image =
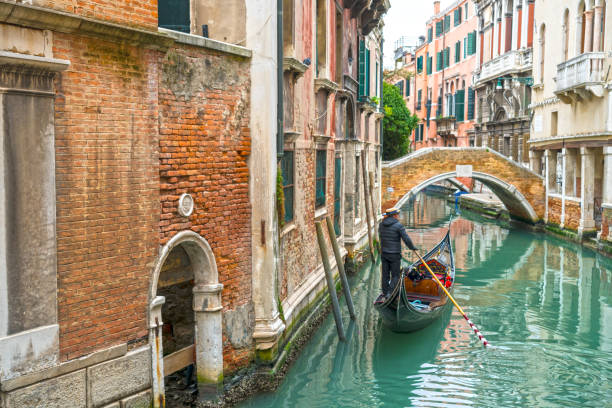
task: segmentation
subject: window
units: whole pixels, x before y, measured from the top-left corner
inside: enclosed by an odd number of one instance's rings
[[[158,0],[158,26],[162,28],[188,33],[190,32],[190,0]]]
[[[410,80],[409,78],[405,80],[405,95],[406,97],[410,96],[410,89],[411,87]]]
[[[466,58],[467,56],[467,47],[468,37],[465,37],[463,41],[463,58]]]
[[[439,71],[443,69],[443,59],[442,57],[443,51],[440,51],[436,53],[436,71]]]
[[[476,50],[476,30],[472,32],[468,33],[467,42],[467,55],[471,55],[475,54]]]
[[[420,110],[421,108],[422,91],[420,88],[417,92],[416,110]]]
[[[450,31],[450,25],[451,27],[450,19],[450,15],[446,15],[444,18],[444,32],[446,33]]]
[[[442,35],[444,27],[443,26],[444,23],[443,20],[441,20],[436,22],[436,37],[438,37]]]
[[[342,63],[343,63],[342,55],[343,57],[343,20],[342,13],[336,10],[336,14],[335,17],[336,21],[335,46],[335,54],[336,59],[335,68],[335,80],[337,84],[342,84],[343,67]],[[283,16],[285,13],[283,10]]]
[[[416,62],[417,68],[417,73],[421,73],[423,70],[423,56],[419,56],[417,59],[417,64]]]
[[[362,38],[359,43],[359,72],[358,76],[359,82],[359,99],[363,100],[370,96],[370,50],[366,46],[365,42]]]
[[[557,111],[553,111],[552,113],[551,111],[551,125],[550,136],[557,136],[558,126],[558,113]]]
[[[455,45],[455,63],[459,62],[461,57],[461,41],[457,41]]]
[[[340,223],[341,219],[341,189],[342,181],[341,177],[342,173],[342,160],[340,157],[336,157],[334,167],[334,229],[337,236],[341,235],[341,227]]]
[[[294,151],[284,151],[281,161],[281,170],[283,178],[284,209],[285,213],[284,220],[285,223],[291,222],[294,217]]]
[[[327,150],[316,150],[316,181],[315,208],[323,207],[326,203],[326,162]]]
[[[461,18],[462,10],[461,8],[457,8],[454,12],[454,26],[459,26],[457,25],[461,24]]]
[[[447,68],[449,66],[450,56],[450,47],[447,47],[447,48],[443,50],[443,68]]]
[[[468,18],[468,3],[465,4],[465,8],[464,19],[467,20]]]
[[[467,121],[472,120],[474,119],[475,107],[475,93],[474,89],[470,88],[468,88],[468,100],[467,117]]]
[[[459,122],[463,122],[464,120],[464,110],[465,90],[461,89],[463,90],[457,90],[455,96],[455,111],[456,121]]]
[[[326,0],[317,0],[316,5],[316,71],[317,77],[321,77],[325,72],[327,61],[327,13]]]
[[[544,82],[545,60],[545,26],[543,23],[540,30],[540,69],[539,76],[540,84]]]
[[[430,57],[429,54],[428,52],[426,58],[428,59],[426,60],[427,64],[426,71],[427,75],[431,75],[432,74],[433,64],[433,57]]]
[[[430,44],[433,38],[433,28],[431,27],[428,28],[427,37],[427,42]]]
[[[294,56],[294,17],[295,13],[293,12],[294,8],[294,0],[283,0],[283,45],[284,55],[289,56]]]

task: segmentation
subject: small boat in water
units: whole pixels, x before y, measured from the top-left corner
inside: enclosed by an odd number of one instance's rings
[[[448,297],[432,277],[424,264],[420,260],[402,269],[400,279],[389,297],[385,299],[381,296],[375,301],[374,305],[382,317],[384,325],[393,331],[400,332],[410,332],[418,330],[428,325],[443,314],[445,310],[453,306]],[[453,287],[455,275],[455,269],[449,229],[444,238],[422,258],[436,275],[440,281],[450,293]]]

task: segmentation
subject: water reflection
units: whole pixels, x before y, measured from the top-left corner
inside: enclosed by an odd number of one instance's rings
[[[379,288],[379,265],[370,265],[351,281],[358,320],[348,328],[349,340],[345,343],[338,343],[332,317],[328,318],[298,359],[277,393],[260,396],[248,402],[244,406],[288,407],[367,406],[447,407],[454,406],[493,407],[525,407],[606,406],[612,392],[612,262],[588,250],[551,237],[511,229],[462,214],[451,225],[457,268],[456,298],[494,347],[484,350],[457,311],[452,311],[426,329],[410,334],[393,333],[383,328],[371,302]],[[420,200],[402,213],[402,221],[411,226],[409,234],[424,252],[444,235],[453,210],[441,200],[421,195]],[[344,322],[350,322],[343,304]]]

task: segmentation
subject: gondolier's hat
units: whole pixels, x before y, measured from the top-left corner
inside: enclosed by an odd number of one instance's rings
[[[390,207],[392,208],[388,208],[384,214],[385,216],[389,216],[397,214],[399,214],[400,210],[399,209],[395,207]]]

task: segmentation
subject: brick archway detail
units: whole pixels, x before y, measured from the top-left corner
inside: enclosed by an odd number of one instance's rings
[[[540,222],[543,218],[544,212],[545,190],[542,177],[519,164],[498,153],[487,148],[430,148],[418,150],[414,153],[384,164],[382,182],[384,201],[392,200],[401,205],[429,185],[445,180],[451,181],[457,177],[456,165],[472,165],[472,178],[480,181],[492,190],[506,206],[510,214],[513,218],[532,223]]]

